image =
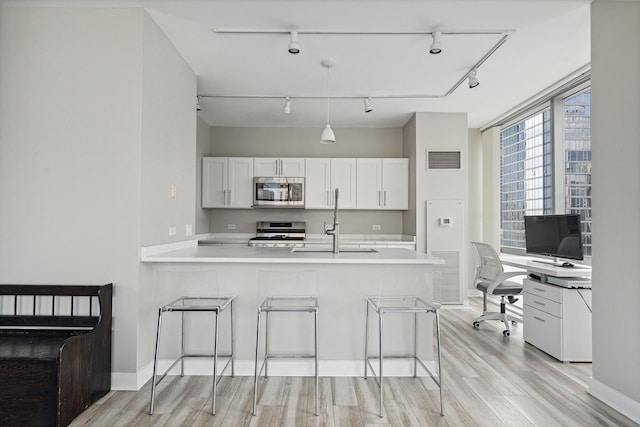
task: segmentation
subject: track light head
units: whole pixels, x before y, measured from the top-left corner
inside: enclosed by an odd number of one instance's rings
[[[288,52],[292,54],[296,54],[300,53],[300,46],[298,42],[298,32],[296,31],[291,31],[291,40],[288,47]]]
[[[473,70],[469,72],[468,78],[468,82],[469,88],[474,88],[478,86],[479,85],[479,81],[476,76],[476,70]]]
[[[373,109],[371,103],[371,98],[369,97],[364,99],[364,109],[365,113],[369,113],[369,112],[373,111]]]
[[[291,105],[290,98],[288,97],[285,98],[285,103],[283,107],[283,113],[286,114],[290,114],[291,112]]]
[[[201,111],[201,107],[200,103],[201,97],[199,96],[197,96],[196,107],[196,111]]]
[[[430,54],[440,54],[442,51],[441,40],[441,32],[432,32],[432,37],[433,39],[429,51]]]

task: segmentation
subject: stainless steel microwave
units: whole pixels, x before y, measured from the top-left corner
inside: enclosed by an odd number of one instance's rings
[[[254,198],[253,203],[253,207],[295,208],[304,208],[304,178],[260,177],[254,178],[253,191]]]

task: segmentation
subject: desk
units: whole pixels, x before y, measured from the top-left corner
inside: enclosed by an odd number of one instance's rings
[[[547,276],[566,277],[591,277],[591,266],[561,267],[536,262],[530,257],[504,254],[500,257],[503,264],[524,269],[541,277],[540,281],[530,278],[524,279],[523,300],[523,336],[526,341],[559,360],[565,362],[588,362],[592,361],[591,289],[573,289],[556,286],[547,282]]]
[[[574,264],[574,267],[561,267],[549,264],[533,261],[538,258],[508,254],[501,254],[500,256],[501,262],[505,265],[516,267],[541,276],[541,281],[546,284],[546,276],[565,277],[591,277],[591,267],[587,265]]]

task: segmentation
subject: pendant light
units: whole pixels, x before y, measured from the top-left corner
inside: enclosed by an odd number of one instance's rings
[[[332,144],[336,142],[336,139],[333,130],[332,130],[329,122],[330,114],[329,86],[329,70],[336,64],[335,60],[331,59],[326,59],[321,61],[321,65],[327,69],[327,85],[326,83],[327,91],[327,116],[326,125],[321,135],[320,144]]]

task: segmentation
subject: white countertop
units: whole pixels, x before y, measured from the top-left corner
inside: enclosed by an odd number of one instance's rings
[[[415,264],[429,265],[446,263],[443,259],[401,248],[383,248],[371,253],[342,252],[337,254],[330,252],[291,252],[291,248],[258,248],[241,245],[210,246],[182,245],[184,247],[175,247],[170,250],[162,252],[156,248],[142,248],[141,255],[141,262],[215,263],[258,263],[301,264]]]
[[[340,238],[343,245],[379,245],[377,244],[389,245],[400,244],[398,245],[415,244],[415,236],[402,235],[396,234],[341,234]],[[249,239],[256,236],[255,234],[243,233],[210,233],[197,236],[199,241],[211,244],[247,244]],[[331,245],[332,237],[328,235],[318,234],[308,234],[303,242],[306,245],[322,245],[324,244]]]

